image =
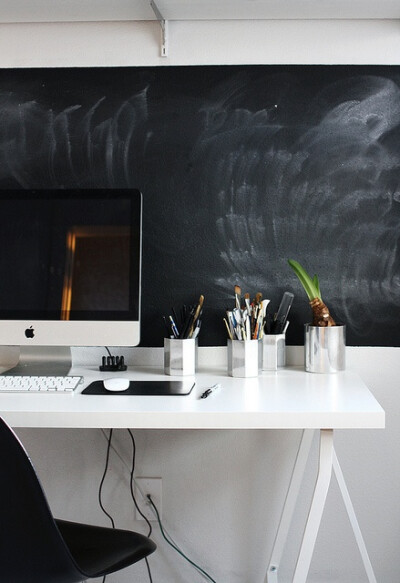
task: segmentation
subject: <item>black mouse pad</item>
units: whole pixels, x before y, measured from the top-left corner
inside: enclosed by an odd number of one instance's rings
[[[108,391],[104,388],[103,381],[94,381],[83,390],[81,394],[94,395],[148,395],[152,396],[173,395],[189,395],[195,384],[192,380],[188,380],[176,381],[170,380],[148,381],[136,380],[134,381],[130,381],[129,387],[123,391]]]

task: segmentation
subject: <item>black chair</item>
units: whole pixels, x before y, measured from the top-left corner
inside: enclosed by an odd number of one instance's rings
[[[24,448],[15,434],[0,417],[0,581],[7,583],[79,583],[87,579],[103,576],[122,569],[146,557],[156,549],[154,542],[141,534],[129,531],[81,524],[54,519],[47,502],[39,480]]]

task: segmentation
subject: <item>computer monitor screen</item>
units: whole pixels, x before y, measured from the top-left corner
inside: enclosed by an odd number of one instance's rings
[[[140,339],[140,299],[142,198],[139,190],[119,189],[83,189],[79,190],[22,190],[0,191],[0,345],[41,346],[136,346]]]

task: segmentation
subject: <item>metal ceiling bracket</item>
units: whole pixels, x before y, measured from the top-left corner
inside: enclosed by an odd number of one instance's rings
[[[168,57],[168,21],[164,19],[157,5],[154,0],[150,0],[150,4],[153,11],[161,27],[161,31],[162,35],[161,38],[161,57]]]

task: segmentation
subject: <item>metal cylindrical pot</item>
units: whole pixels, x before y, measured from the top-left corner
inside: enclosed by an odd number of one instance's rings
[[[280,334],[264,334],[262,341],[262,370],[276,370],[280,367],[285,366],[286,360],[286,352],[285,333]]]
[[[197,339],[174,339],[164,338],[164,370],[165,374],[183,376],[195,374],[197,362],[197,349],[198,343]]]
[[[339,325],[327,327],[320,327],[307,324],[305,326],[305,369],[307,372],[322,373],[332,373],[345,370],[346,325]]]
[[[227,344],[228,358],[228,374],[233,377],[238,377],[242,378],[258,376],[261,365],[262,352],[261,354],[262,345],[259,340],[231,340],[229,339]]]

